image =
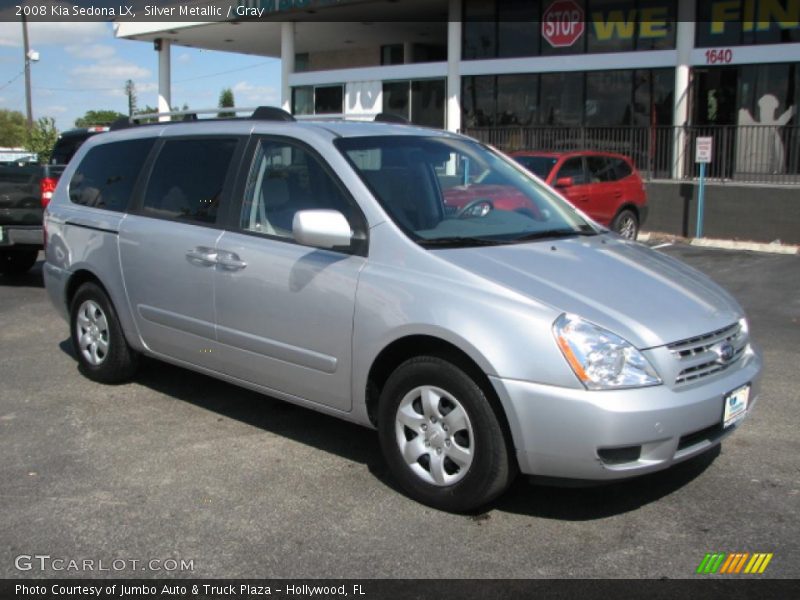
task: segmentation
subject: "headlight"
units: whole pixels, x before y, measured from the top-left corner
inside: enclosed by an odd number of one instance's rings
[[[639,350],[622,338],[574,315],[563,314],[554,322],[553,331],[558,345],[574,372],[586,387],[591,390],[600,390],[650,386],[662,383],[652,366]]]

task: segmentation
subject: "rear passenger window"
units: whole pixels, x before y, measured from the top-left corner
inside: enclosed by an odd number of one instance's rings
[[[142,167],[153,144],[153,139],[138,139],[110,143],[97,146],[89,150],[79,165],[70,182],[69,189],[69,200],[75,204],[114,211],[123,212],[127,209],[133,189]]]
[[[598,183],[611,182],[617,179],[614,167],[614,161],[602,156],[589,156],[587,159],[587,164],[590,176],[591,183]]]
[[[160,150],[147,185],[142,210],[143,215],[148,216],[206,223],[215,223],[227,173],[238,142],[234,139],[210,138],[192,138],[166,141]]]
[[[354,206],[320,163],[317,158],[301,147],[281,141],[264,141],[260,145],[255,155],[241,214],[241,228],[247,231],[288,238],[292,238],[292,226],[295,212],[308,209],[327,209],[339,211],[353,224],[358,218]]]
[[[621,159],[614,159],[614,167],[617,179],[622,179],[631,175],[632,174],[632,170],[629,164],[625,161]]]

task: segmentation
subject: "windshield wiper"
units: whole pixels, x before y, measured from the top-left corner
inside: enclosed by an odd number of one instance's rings
[[[464,247],[493,246],[507,244],[509,241],[493,240],[482,238],[455,236],[446,237],[427,239],[421,239],[417,242],[424,247]]]
[[[535,232],[516,238],[512,242],[514,243],[546,239],[565,238],[575,236],[592,236],[600,234],[592,228],[584,227],[578,230],[570,229],[558,229]]]

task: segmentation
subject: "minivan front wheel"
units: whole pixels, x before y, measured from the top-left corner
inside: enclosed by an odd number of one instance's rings
[[[126,341],[114,307],[104,290],[94,283],[88,282],[80,287],[72,300],[70,314],[71,337],[78,359],[81,370],[90,379],[103,383],[118,383],[130,379],[138,365],[138,354],[131,348]]]
[[[399,366],[388,379],[381,394],[379,409],[379,436],[384,455],[394,476],[411,497],[430,506],[451,511],[468,511],[482,506],[503,492],[511,481],[514,469],[500,422],[481,387],[458,366],[437,357],[425,356],[408,360]]]
[[[635,213],[629,209],[624,209],[617,214],[612,223],[611,229],[624,238],[632,240],[636,240],[638,235],[639,227],[638,219]]]

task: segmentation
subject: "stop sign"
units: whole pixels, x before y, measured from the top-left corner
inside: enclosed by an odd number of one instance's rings
[[[583,35],[585,28],[583,8],[574,0],[554,0],[544,12],[542,19],[542,35],[552,47],[570,47]]]

